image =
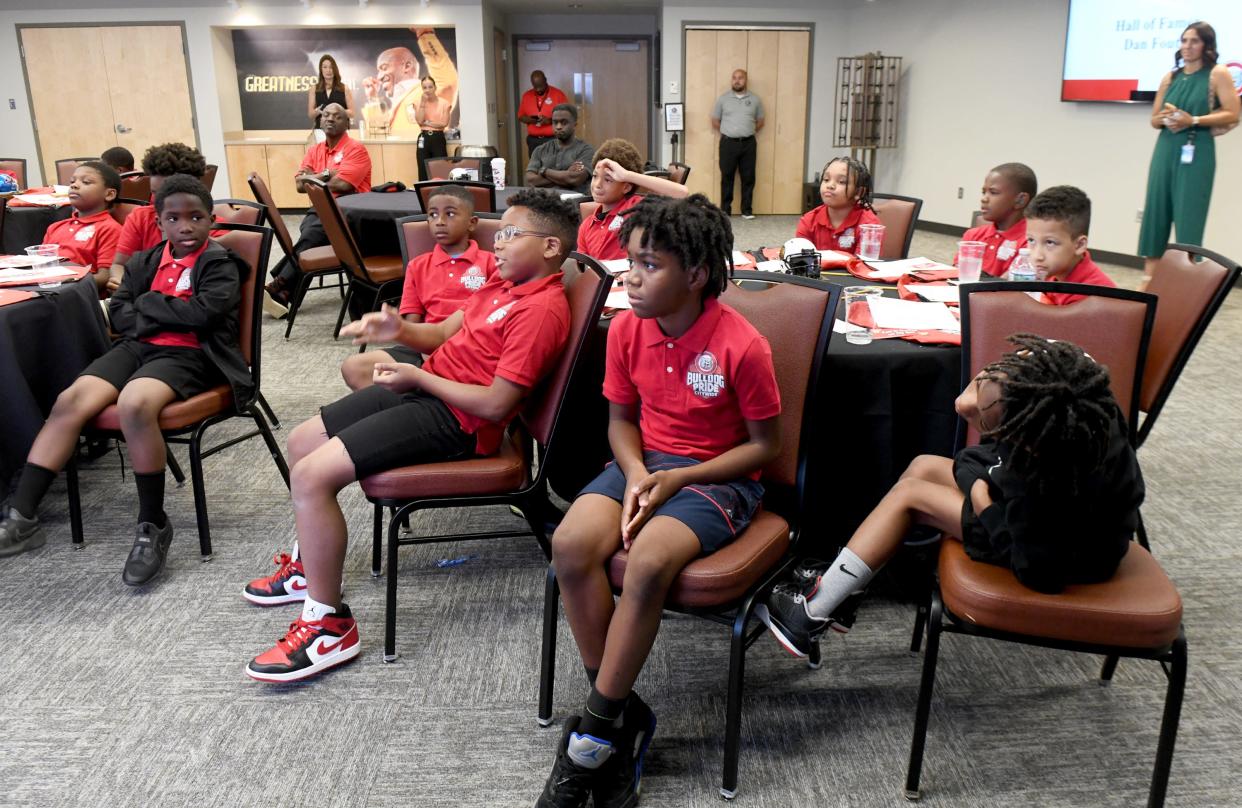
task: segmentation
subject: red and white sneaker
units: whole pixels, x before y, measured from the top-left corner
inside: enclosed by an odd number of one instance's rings
[[[306,597],[307,583],[302,563],[297,557],[296,547],[294,556],[280,552],[273,558],[278,567],[274,574],[250,581],[243,590],[243,595],[248,601],[261,606],[271,606],[304,601]]]
[[[358,656],[361,647],[357,627],[348,607],[343,603],[336,613],[325,616],[315,623],[300,619],[291,624],[288,632],[274,647],[254,658],[246,667],[246,674],[259,681],[278,683],[297,681],[314,676],[326,670],[349,661]]]

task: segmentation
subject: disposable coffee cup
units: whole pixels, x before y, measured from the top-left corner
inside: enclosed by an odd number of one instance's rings
[[[491,158],[491,167],[493,184],[497,190],[505,190],[506,166],[506,162],[504,158],[496,157]]]

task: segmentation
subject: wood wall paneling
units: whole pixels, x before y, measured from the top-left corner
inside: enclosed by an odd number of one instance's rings
[[[266,146],[269,186],[274,200],[279,208],[305,208],[309,206],[308,197],[296,190],[294,179],[304,159],[306,147],[300,144],[271,144]]]
[[[234,198],[249,198],[252,194],[247,183],[250,172],[257,173],[270,188],[268,173],[266,146],[261,144],[252,145],[231,145],[225,147],[226,164],[231,192]]]
[[[180,26],[109,26],[98,29],[103,40],[107,67],[107,82],[115,124],[130,131],[117,131],[116,144],[130,149],[137,160],[151,146],[169,142],[196,144],[187,69]]]
[[[753,31],[749,33],[747,56],[748,85],[751,92],[758,96],[764,106],[765,125],[757,134],[756,179],[753,196],[753,208],[756,213],[774,213],[773,200],[774,185],[778,180],[774,172],[777,150],[781,152],[782,164],[785,159],[785,144],[778,144],[774,123],[778,100],[778,91],[785,79],[778,72],[780,31]],[[734,211],[741,212],[740,177],[735,195]]]
[[[778,55],[778,75],[780,79],[775,97],[775,109],[769,113],[767,128],[773,129],[778,151],[777,173],[781,180],[773,185],[772,211],[784,213],[802,213],[802,188],[805,176],[805,163],[808,109],[810,33],[799,31],[781,31]],[[796,166],[796,172],[791,170],[791,166]],[[830,133],[819,133],[825,137]]]
[[[415,143],[407,144],[384,144],[382,148],[383,158],[384,182],[393,181],[400,181],[411,187],[419,178],[417,148]]]

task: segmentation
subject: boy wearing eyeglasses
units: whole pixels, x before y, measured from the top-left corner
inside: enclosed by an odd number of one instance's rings
[[[525,191],[511,197],[495,242],[496,276],[471,297],[465,308],[440,323],[410,323],[389,306],[341,329],[357,343],[395,342],[428,356],[423,365],[381,362],[374,367],[373,384],[321,409],[321,414],[292,430],[288,445],[299,566],[304,583],[288,582],[289,601],[304,599],[302,614],[281,641],[246,665],[246,674],[261,681],[280,683],[304,679],[357,657],[361,646],[356,622],[341,598],[341,579],[348,532],[336,495],[355,480],[396,467],[492,454],[499,448],[505,428],[529,392],[557,361],[568,339],[570,319],[560,268],[565,256],[576,247],[578,208],[545,191]]]

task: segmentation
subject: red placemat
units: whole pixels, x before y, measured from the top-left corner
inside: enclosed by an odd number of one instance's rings
[[[37,297],[35,293],[21,290],[5,289],[0,289],[0,307],[27,300]]]
[[[919,282],[916,276],[910,276],[904,276],[898,280],[897,286],[899,295],[902,299],[918,301],[923,299],[917,294],[916,290],[921,287],[936,286],[949,286],[948,281]],[[945,305],[952,306],[959,306],[958,301],[947,301]]]
[[[9,199],[8,204],[9,208],[21,207],[50,208],[62,207],[70,203],[67,197],[61,205],[52,206],[35,204],[19,199],[16,195]],[[21,192],[22,195],[29,194],[52,194],[56,192],[53,186],[45,186],[27,189]]]
[[[876,328],[869,304],[865,301],[858,301],[850,304],[847,314],[847,323],[869,327],[873,339],[899,338],[904,340],[926,344],[961,345],[961,333],[936,330],[915,330]]]
[[[53,282],[58,281],[63,283],[74,282],[80,280],[90,273],[89,268],[70,264],[59,264],[60,268],[74,271],[74,276],[64,276],[48,282]],[[35,285],[41,281],[16,279],[9,281],[0,281],[0,288],[5,287],[18,287]]]

